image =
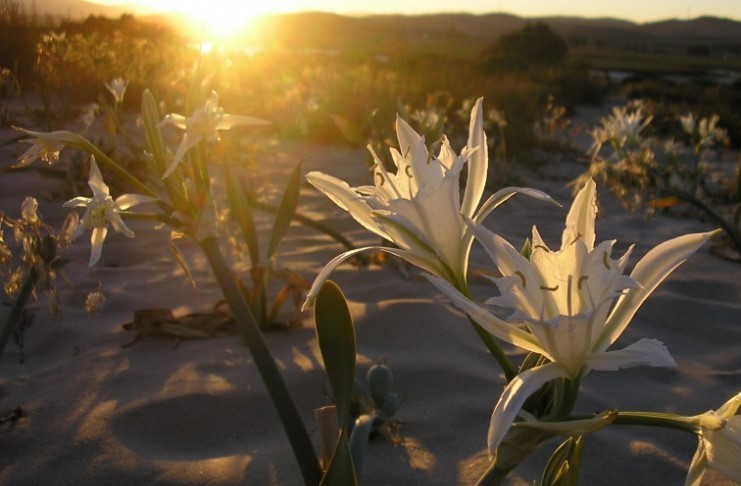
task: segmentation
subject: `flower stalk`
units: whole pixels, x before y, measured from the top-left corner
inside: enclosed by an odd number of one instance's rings
[[[305,485],[318,485],[323,475],[309,435],[257,323],[219,247],[216,237],[208,237],[198,243],[206,256],[243,337],[265,384],[285,430],[300,468]]]

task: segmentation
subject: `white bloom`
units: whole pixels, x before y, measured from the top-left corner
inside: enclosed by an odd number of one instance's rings
[[[125,92],[127,88],[129,82],[119,77],[114,79],[110,83],[104,83],[106,88],[110,91],[114,98],[115,102],[119,104],[123,102]]]
[[[51,165],[59,159],[60,152],[69,141],[68,132],[63,131],[47,132],[36,132],[17,127],[13,127],[17,130],[27,135],[32,138],[21,140],[21,142],[33,144],[30,148],[19,157],[19,163],[12,166],[18,168],[27,166],[39,159],[49,165]]]
[[[617,150],[621,150],[627,145],[635,145],[639,143],[641,139],[640,134],[652,120],[652,116],[644,117],[641,107],[631,110],[627,107],[614,107],[611,115],[604,117],[601,121],[601,127],[597,127],[593,131],[594,144],[591,150],[596,154],[604,143],[609,143]]]
[[[172,161],[162,178],[168,177],[175,170],[187,151],[198,144],[202,140],[219,140],[219,131],[230,129],[238,125],[262,125],[269,124],[269,122],[258,118],[228,114],[224,113],[223,108],[218,105],[218,95],[214,90],[203,106],[196,109],[189,118],[178,114],[168,114],[159,126],[170,124],[186,131]]]
[[[608,347],[618,339],[641,304],[668,274],[701,246],[714,232],[685,235],[663,243],[652,250],[638,263],[629,277],[622,274],[631,250],[617,260],[610,258],[614,241],[605,241],[595,247],[596,187],[591,178],[577,195],[567,217],[560,251],[551,251],[534,228],[532,239],[532,252],[529,260],[502,238],[472,222],[472,230],[504,277],[494,280],[502,295],[491,299],[488,303],[513,308],[514,312],[506,322],[469,300],[444,280],[430,277],[431,281],[452,299],[454,304],[494,335],[524,349],[541,354],[552,362],[521,373],[508,384],[493,412],[488,436],[489,452],[494,454],[526,399],[544,384],[556,378],[576,379],[593,369],[606,371],[642,365],[673,367],[675,363],[662,343],[651,339],[643,339],[621,350],[607,351]]]
[[[147,196],[132,194],[125,194],[120,196],[114,201],[109,192],[109,188],[105,183],[96,162],[93,156],[90,163],[89,185],[93,192],[93,198],[79,197],[73,198],[65,203],[63,207],[86,207],[85,213],[73,236],[75,239],[86,229],[92,229],[91,242],[91,256],[89,266],[93,265],[100,259],[103,243],[107,235],[109,223],[118,232],[122,232],[126,237],[133,238],[135,234],[125,224],[120,215],[132,206],[156,200]]]
[[[316,279],[307,297],[307,305],[314,299],[324,281],[337,265],[359,252],[370,249],[378,249],[398,256],[419,267],[451,282],[459,288],[465,285],[469,253],[473,239],[463,217],[481,221],[495,208],[517,192],[539,199],[554,202],[546,193],[527,188],[508,187],[497,192],[479,207],[487,177],[488,161],[486,137],[483,128],[482,99],[478,99],[471,111],[468,144],[457,156],[444,136],[438,157],[428,153],[424,139],[405,121],[397,116],[396,128],[400,149],[390,149],[396,172],[389,172],[369,146],[375,160],[373,171],[374,185],[351,187],[344,181],[319,172],[309,172],[306,177],[310,182],[367,229],[396,244],[400,248],[368,247],[352,250],[340,255],[328,263]],[[465,193],[460,195],[459,176],[465,162],[469,162]]]
[[[733,481],[741,482],[741,415],[737,415],[741,405],[741,392],[728,401],[716,411],[709,411],[698,417],[701,428],[698,448],[692,460],[685,486],[700,486],[706,467],[716,470]]]

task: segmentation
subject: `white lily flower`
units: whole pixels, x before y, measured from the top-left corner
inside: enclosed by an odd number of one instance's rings
[[[129,83],[129,82],[120,77],[114,79],[109,83],[104,83],[105,86],[113,96],[116,103],[122,103],[123,101],[125,92]]]
[[[169,124],[185,130],[185,134],[172,161],[163,175],[163,179],[168,176],[175,170],[187,151],[194,147],[202,140],[219,140],[219,131],[227,130],[239,125],[265,125],[271,122],[252,117],[227,114],[218,104],[218,94],[213,90],[210,96],[203,106],[196,109],[189,118],[179,114],[169,114],[159,125],[160,127]]]
[[[685,486],[699,486],[702,481],[706,468],[714,469],[733,481],[741,482],[741,415],[737,415],[741,406],[741,392],[728,401],[716,411],[709,411],[697,417],[700,425],[700,430],[699,444],[689,469]]]
[[[632,110],[627,107],[614,107],[611,115],[604,117],[601,121],[602,126],[594,129],[593,133],[594,143],[591,150],[595,155],[606,141],[619,151],[627,145],[634,145],[639,143],[641,138],[640,134],[648,125],[652,121],[652,116],[645,117],[640,107]]]
[[[109,223],[117,231],[130,238],[135,237],[134,233],[125,224],[119,214],[138,204],[156,201],[152,197],[134,194],[125,194],[120,196],[114,201],[110,195],[110,191],[103,179],[94,157],[90,161],[89,185],[93,192],[93,198],[81,197],[73,198],[65,203],[63,207],[85,207],[86,211],[72,238],[76,238],[87,229],[92,229],[91,242],[91,256],[89,265],[93,266],[101,256],[103,243],[107,235]]]
[[[390,149],[396,169],[395,173],[388,172],[373,150],[369,148],[375,160],[373,186],[350,187],[345,181],[320,172],[311,172],[306,175],[308,181],[321,191],[365,228],[382,237],[395,243],[399,248],[373,246],[352,250],[342,254],[330,261],[319,274],[308,294],[305,306],[313,301],[326,278],[341,263],[357,253],[370,249],[381,250],[400,257],[417,266],[462,288],[465,284],[469,255],[473,237],[463,217],[481,221],[499,205],[517,193],[557,204],[547,194],[530,188],[508,187],[497,192],[479,207],[486,183],[488,164],[486,135],[483,130],[482,97],[473,106],[470,118],[468,143],[459,155],[455,154],[446,137],[442,138],[442,145],[437,158],[428,152],[424,139],[405,121],[397,116],[396,128],[400,149]],[[459,176],[465,162],[468,162],[468,176],[463,198],[460,194]]]
[[[443,279],[427,277],[460,308],[491,333],[505,341],[548,358],[552,362],[519,374],[507,385],[492,414],[488,437],[489,452],[493,455],[527,398],[544,384],[556,378],[577,379],[592,369],[605,371],[642,365],[668,367],[676,366],[664,345],[657,340],[643,339],[621,350],[607,351],[608,347],[618,339],[641,304],[668,274],[707,241],[715,232],[688,234],[663,243],[654,248],[637,264],[629,277],[623,274],[630,251],[617,260],[610,258],[614,241],[603,242],[595,247],[596,185],[591,178],[577,195],[567,217],[560,251],[551,251],[533,228],[532,251],[529,261],[504,239],[473,222],[472,230],[504,277],[494,280],[502,295],[491,299],[488,303],[514,308],[514,312],[506,322],[464,296]]]
[[[24,143],[32,143],[31,147],[19,157],[19,163],[12,166],[15,168],[25,167],[40,159],[48,165],[55,163],[59,158],[61,150],[69,143],[69,132],[64,131],[44,132],[40,132],[32,131],[17,127],[13,127],[17,130],[27,135],[32,138],[20,140]]]

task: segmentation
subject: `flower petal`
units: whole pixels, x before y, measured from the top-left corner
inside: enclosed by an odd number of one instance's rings
[[[89,266],[95,265],[99,260],[101,256],[103,243],[107,235],[108,230],[107,227],[97,227],[93,228],[91,236],[91,256]]]
[[[157,199],[152,197],[136,194],[124,194],[115,199],[115,204],[118,209],[123,211],[137,205],[157,201]]]
[[[703,439],[707,461],[707,467],[718,471],[725,476],[734,481],[741,481],[741,416],[734,416],[727,419],[722,428],[718,430],[703,430]]]
[[[470,218],[474,214],[483,194],[487,179],[488,163],[488,153],[487,138],[483,126],[483,98],[479,98],[475,103],[470,116],[469,131],[467,146],[470,149],[476,149],[471,155],[468,161],[468,173],[464,195],[461,209],[461,213]]]
[[[222,114],[219,118],[214,128],[216,130],[227,130],[239,125],[267,125],[271,123],[268,121],[254,117],[237,115],[227,114]]]
[[[126,237],[131,238],[135,237],[135,233],[126,226],[121,217],[118,213],[113,213],[111,218],[110,223],[114,229],[118,232],[123,233]]]
[[[161,128],[166,125],[173,125],[178,128],[182,129],[186,129],[186,117],[182,115],[178,114],[168,114],[157,126]]]
[[[83,197],[76,197],[68,201],[63,204],[63,207],[67,208],[74,207],[87,207],[91,200],[91,198]]]
[[[440,269],[435,266],[436,261],[430,260],[424,260],[415,253],[399,249],[380,246],[370,246],[366,247],[358,248],[342,253],[331,260],[324,266],[315,279],[310,289],[302,306],[302,311],[308,308],[316,298],[322,286],[332,272],[341,264],[350,258],[364,251],[373,250],[382,251],[402,258],[417,266],[434,273],[440,273]]]
[[[561,207],[561,205],[547,194],[541,191],[535,189],[524,187],[506,187],[496,192],[487,199],[473,218],[473,222],[480,223],[495,209],[500,205],[516,194],[520,194]]]
[[[565,372],[553,362],[545,365],[529,369],[515,376],[505,389],[498,401],[492,414],[488,434],[488,448],[490,456],[495,460],[497,449],[502,440],[505,436],[526,400],[542,386],[553,379],[566,377]]]
[[[88,184],[93,191],[94,195],[103,199],[110,194],[109,188],[104,182],[100,171],[94,156],[91,156],[89,178]]]
[[[608,319],[602,335],[596,347],[597,352],[603,350],[618,339],[640,306],[659,284],[677,267],[700,248],[704,243],[720,230],[710,232],[689,234],[678,237],[660,244],[647,253],[636,265],[630,276],[634,280],[640,284],[642,288],[634,288],[629,290],[619,298]]]
[[[323,173],[314,171],[306,174],[306,179],[315,187],[323,193],[342,209],[349,212],[352,217],[365,228],[382,237],[390,240],[392,238],[382,229],[379,226],[371,215],[371,208],[345,181]]]
[[[707,457],[702,439],[700,439],[698,447],[694,455],[690,466],[688,470],[688,474],[686,479],[685,486],[700,486],[706,470]]]
[[[589,178],[581,190],[576,195],[566,219],[566,228],[563,234],[561,248],[565,248],[579,237],[583,237],[587,250],[591,252],[594,247],[595,237],[595,220],[597,212],[596,191],[596,185],[593,179]]]
[[[591,369],[602,371],[615,371],[620,369],[638,366],[644,366],[676,368],[676,364],[663,343],[654,339],[643,338],[635,343],[620,350],[594,353],[587,356],[586,364]]]
[[[730,399],[716,411],[718,415],[726,419],[728,419],[736,415],[741,407],[741,393],[738,394]]]
[[[443,279],[429,275],[424,276],[440,291],[453,301],[453,304],[468,315],[473,320],[494,336],[504,341],[532,352],[538,353],[552,359],[545,349],[542,348],[533,335],[521,329],[498,318],[485,309],[465,297],[447,281]]]

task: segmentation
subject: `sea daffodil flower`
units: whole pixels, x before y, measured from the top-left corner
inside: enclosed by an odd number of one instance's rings
[[[552,251],[545,245],[536,228],[532,231],[532,252],[529,259],[522,255],[504,239],[479,225],[471,223],[471,229],[504,277],[493,279],[502,294],[491,299],[487,303],[513,308],[514,312],[504,321],[464,296],[447,282],[436,277],[428,277],[454,304],[491,333],[505,341],[546,357],[551,362],[518,374],[506,387],[492,414],[488,436],[489,453],[495,456],[497,448],[528,397],[547,382],[559,378],[577,380],[592,369],[606,371],[642,365],[668,367],[677,366],[664,345],[657,340],[643,339],[620,350],[606,351],[618,339],[643,301],[670,273],[716,232],[683,235],[663,243],[647,253],[637,264],[629,277],[623,274],[631,250],[617,260],[610,258],[615,241],[605,241],[595,247],[596,185],[591,178],[577,195],[567,216],[560,250]]]
[[[697,417],[700,427],[699,444],[689,469],[685,486],[699,486],[707,468],[714,469],[733,481],[741,482],[741,415],[737,415],[741,405],[741,392],[728,401],[716,411],[709,411]]]
[[[601,121],[602,126],[594,129],[593,133],[594,143],[591,150],[596,156],[604,142],[609,142],[616,151],[620,151],[628,144],[637,144],[640,140],[640,134],[649,124],[652,120],[652,116],[645,116],[640,108],[631,111],[626,107],[614,107],[611,115],[605,117]]]
[[[102,245],[107,235],[109,223],[118,232],[132,239],[135,235],[125,224],[119,214],[138,204],[156,201],[152,197],[134,194],[124,194],[114,200],[110,195],[110,191],[103,179],[94,157],[91,157],[89,179],[88,183],[93,192],[93,198],[81,197],[73,198],[65,203],[63,207],[85,207],[86,211],[73,235],[74,239],[87,229],[92,229],[91,242],[91,256],[89,265],[92,266],[99,261],[102,251]]]
[[[40,159],[48,165],[55,163],[59,158],[61,150],[69,143],[69,132],[65,131],[43,132],[32,131],[17,127],[13,127],[17,130],[31,137],[20,141],[33,144],[30,148],[19,157],[19,162],[12,167],[16,168],[25,167]]]
[[[163,178],[167,177],[175,170],[187,151],[194,147],[202,140],[219,140],[219,131],[228,130],[239,125],[265,125],[271,122],[253,117],[225,114],[223,108],[218,105],[218,94],[214,90],[203,106],[196,109],[189,118],[179,114],[168,114],[160,124],[162,126],[170,124],[184,130],[185,133],[173,159],[164,173]]]
[[[463,218],[482,221],[492,210],[515,194],[520,193],[545,201],[554,202],[546,193],[529,188],[509,187],[496,192],[479,207],[487,177],[488,161],[486,135],[483,129],[482,98],[475,103],[471,113],[467,146],[457,156],[446,137],[442,137],[442,146],[437,157],[427,151],[424,137],[420,135],[405,121],[397,115],[396,128],[400,149],[390,148],[396,173],[387,171],[375,152],[368,146],[375,160],[373,171],[374,185],[352,187],[344,181],[321,172],[309,172],[306,179],[368,230],[396,244],[399,248],[373,246],[356,249],[341,254],[328,263],[317,277],[308,294],[306,304],[311,303],[329,274],[342,262],[360,252],[371,249],[381,250],[400,257],[425,270],[452,283],[459,288],[465,288],[468,260],[473,237]],[[459,175],[467,161],[468,173],[464,195],[460,196]]]
[[[127,88],[129,82],[120,77],[112,80],[110,84],[106,82],[104,84],[105,86],[113,96],[116,103],[122,103],[123,101],[125,92]]]

